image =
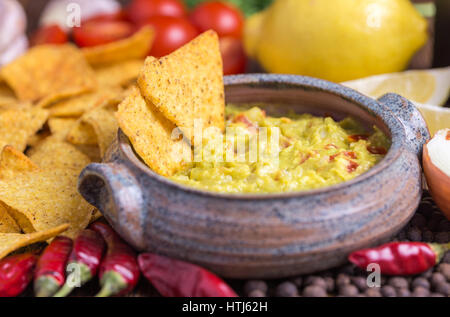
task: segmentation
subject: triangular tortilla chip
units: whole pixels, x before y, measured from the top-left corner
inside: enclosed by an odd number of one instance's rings
[[[32,48],[26,53],[0,69],[0,73],[2,77],[13,90],[20,100],[36,100],[53,95],[52,101],[59,95],[67,96],[74,93],[90,90],[96,88],[97,83],[93,71],[88,64],[80,50],[70,43],[65,45],[40,45]]]
[[[167,56],[157,59],[153,57],[148,57],[138,79],[138,84],[142,94],[147,101],[152,104],[167,118],[180,128],[189,140],[193,141],[194,119],[201,119],[203,128],[216,127],[223,132],[225,126],[224,113],[225,109],[222,62],[217,34],[213,31],[207,31],[179,49]]]
[[[144,27],[133,35],[127,38],[106,44],[92,47],[86,47],[82,49],[84,55],[87,61],[93,66],[98,65],[112,64],[122,62],[127,60],[143,58],[147,55],[151,48],[154,37],[154,30],[149,27]]]
[[[56,227],[41,231],[27,234],[13,233],[0,233],[0,259],[6,256],[10,253],[23,247],[30,245],[34,243],[45,241],[58,235],[65,231],[70,226],[67,224],[63,224]]]
[[[181,169],[187,159],[190,159],[191,147],[183,140],[177,141],[171,137],[174,129],[176,129],[175,125],[168,120],[151,104],[147,104],[137,88],[134,88],[131,93],[119,106],[117,114],[116,114],[120,127],[130,140],[136,152],[148,166],[161,175],[168,176]]]
[[[21,152],[17,150],[11,146],[5,146],[1,152],[0,163],[0,178],[9,178],[14,176],[19,173],[27,172],[39,170],[39,167],[26,156]]]
[[[110,65],[102,66],[94,68],[97,79],[100,86],[124,86],[128,84],[137,79],[140,71],[144,64],[144,59],[134,59]]]
[[[38,108],[34,108],[30,110],[10,110],[0,111],[0,150],[6,145],[10,145],[20,151],[24,150],[27,144],[28,139],[38,131],[43,126],[47,119],[49,114],[48,111]]]
[[[1,202],[0,203],[0,233],[20,233],[21,231],[19,226],[16,222],[11,216],[8,212],[7,206]]]

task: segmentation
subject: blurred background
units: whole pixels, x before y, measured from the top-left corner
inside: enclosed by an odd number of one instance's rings
[[[431,67],[429,66],[440,67],[450,65],[450,38],[449,34],[450,28],[450,0],[436,0],[432,1],[426,0],[413,0],[412,2],[416,4],[422,4],[433,3],[436,8],[436,12],[434,16],[428,17],[430,38],[427,48],[423,51],[421,56],[416,59],[416,67]],[[28,34],[37,29],[41,13],[50,0],[19,0],[25,9],[28,20],[27,30]],[[274,0],[231,0],[230,2],[237,5],[245,11],[244,13],[248,16],[268,6]],[[186,0],[186,4],[192,7],[196,4],[205,0]],[[117,0],[124,6],[129,4],[132,0]],[[97,0],[91,0],[92,3]]]

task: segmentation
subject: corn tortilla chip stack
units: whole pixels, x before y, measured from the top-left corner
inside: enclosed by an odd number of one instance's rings
[[[141,95],[138,89],[134,88],[129,95],[120,105],[116,115],[121,129],[128,137],[133,145],[134,149],[147,165],[156,172],[167,177],[171,175],[184,165],[186,155],[190,155],[191,149],[189,145],[183,140],[176,140],[171,137],[172,133],[176,126],[162,115],[152,104],[148,104]]]
[[[42,242],[54,237],[66,231],[69,226],[68,224],[64,224],[45,230],[31,233],[27,234],[13,233],[0,233],[0,259],[6,256],[10,253],[21,248],[38,242]]]
[[[95,145],[98,143],[97,136],[94,129],[89,123],[85,122],[80,118],[74,126],[70,130],[67,136],[67,141],[73,144],[78,145]]]
[[[26,53],[1,69],[1,76],[14,91],[20,100],[37,100],[46,97],[53,96],[52,101],[56,101],[59,96],[67,97],[73,94],[95,89],[97,84],[93,70],[89,66],[80,50],[69,44],[64,45],[44,45],[33,47]]]
[[[10,110],[0,111],[0,150],[6,145],[11,145],[20,151],[24,150],[27,144],[28,139],[36,133],[45,123],[49,114],[48,111],[37,108],[29,110]]]
[[[94,69],[96,76],[98,82],[100,86],[124,86],[136,80],[139,74],[140,70],[144,64],[144,59],[134,59],[110,65],[95,67]]]
[[[224,115],[225,109],[222,62],[217,34],[213,31],[207,31],[171,54],[159,59],[148,57],[138,79],[138,83],[142,95],[149,103],[154,105],[162,114],[180,128],[188,139],[193,141],[194,119],[201,119],[203,128],[216,127],[223,132],[225,125]]]
[[[65,235],[73,238],[86,227],[90,220],[92,208],[77,192],[77,181],[79,173],[91,160],[68,144],[50,137],[44,143],[39,146],[30,159],[18,152],[11,156],[13,161],[16,156],[16,162],[1,163],[2,175],[13,175],[13,177],[1,177],[0,182],[0,200],[12,210],[11,215],[20,226],[24,232],[29,233],[35,231],[45,231],[68,222],[70,226]],[[34,164],[40,168],[32,168]],[[11,152],[10,147],[5,148]],[[10,171],[8,174],[5,169]]]
[[[148,27],[144,27],[130,37],[117,41],[102,45],[91,47],[87,47],[82,49],[84,55],[87,61],[93,66],[100,65],[112,64],[134,59],[144,58],[150,50],[154,37],[154,32],[152,28]]]

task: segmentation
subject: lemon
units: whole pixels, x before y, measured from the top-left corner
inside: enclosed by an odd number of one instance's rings
[[[408,0],[277,0],[264,11],[247,19],[244,32],[244,44],[248,54],[259,61],[268,72],[308,75],[338,82],[384,73],[397,72],[405,69],[414,53],[427,41],[427,22]]]
[[[450,108],[446,108],[432,105],[420,104],[415,104],[418,108],[424,118],[426,122],[431,135],[433,136],[439,130],[443,129],[450,128]]]
[[[450,67],[445,68],[428,70],[415,70],[398,73],[386,74],[369,77],[357,80],[344,82],[342,84],[374,98],[377,98],[389,92],[393,92],[401,95],[408,99],[417,103],[442,106],[447,100],[450,92]]]

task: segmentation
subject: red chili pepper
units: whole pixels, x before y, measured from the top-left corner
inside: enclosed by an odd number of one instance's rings
[[[391,242],[378,247],[361,250],[351,253],[349,257],[349,261],[366,271],[368,265],[373,263],[379,265],[382,274],[391,275],[414,275],[426,271],[438,263],[442,258],[446,251],[450,250],[450,243],[442,245],[440,244],[430,244],[418,242]]]
[[[26,253],[24,254],[20,254],[7,257],[0,261],[0,297],[15,297],[24,291],[32,279],[33,275],[33,271],[38,257],[32,253]]]
[[[348,140],[351,142],[356,142],[360,140],[368,140],[369,136],[364,134],[357,134],[353,135],[350,135],[348,136]]]
[[[100,266],[99,278],[102,288],[96,296],[99,297],[106,297],[116,295],[122,295],[132,290],[136,285],[139,279],[140,273],[136,258],[136,255],[132,248],[127,245],[115,232],[110,226],[100,222],[97,222],[90,225],[91,229],[101,234],[107,245],[107,252]]]
[[[387,151],[384,147],[368,146],[367,145],[367,150],[372,154],[384,155],[388,152]]]
[[[38,261],[34,277],[34,290],[37,297],[46,297],[51,296],[56,293],[59,288],[65,283],[65,269],[68,258],[72,248],[73,243],[70,238],[62,236],[57,236],[45,249]]]
[[[70,254],[66,269],[69,274],[66,282],[63,286],[54,296],[57,297],[63,297],[68,295],[76,287],[80,287],[95,277],[98,271],[105,248],[105,243],[101,235],[93,230],[85,229],[78,236],[75,240],[71,254]],[[77,278],[79,279],[79,283],[75,283]],[[75,265],[76,265],[78,269],[74,269]]]
[[[150,253],[143,253],[138,256],[138,260],[139,266],[143,274],[158,291],[163,297],[237,297],[237,295],[224,281],[209,271],[193,264]]]

